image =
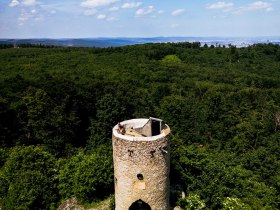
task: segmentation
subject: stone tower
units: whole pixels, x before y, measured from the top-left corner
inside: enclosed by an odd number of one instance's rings
[[[115,176],[115,200],[116,210],[134,210],[138,209],[145,210],[169,210],[169,182],[170,160],[170,139],[169,141],[170,128],[162,120],[154,118],[147,119],[134,119],[121,122],[113,128],[113,136],[112,134],[113,146],[114,172]]]

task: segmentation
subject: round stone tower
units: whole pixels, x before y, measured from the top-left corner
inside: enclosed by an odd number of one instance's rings
[[[134,119],[121,122],[116,125],[113,129],[113,136],[112,134],[113,146],[114,172],[115,178],[115,210],[135,210],[139,209],[146,210],[169,210],[169,182],[170,160],[170,138],[169,140],[170,128],[162,120],[154,118],[150,118],[148,119]]]

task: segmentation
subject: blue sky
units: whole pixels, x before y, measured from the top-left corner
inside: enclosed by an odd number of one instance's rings
[[[0,0],[0,38],[77,38],[100,37],[144,37],[167,36],[224,36],[228,37],[237,36],[280,36],[280,0],[266,0],[262,1],[254,0],[224,0],[205,0],[200,1],[192,0],[77,0],[7,0]]]

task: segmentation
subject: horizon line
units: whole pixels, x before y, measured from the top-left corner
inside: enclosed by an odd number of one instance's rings
[[[139,36],[140,37],[128,36],[110,36],[90,37],[61,37],[57,38],[45,37],[32,37],[18,38],[14,38],[0,37],[0,41],[2,39],[14,39],[18,40],[25,39],[65,39],[143,39],[162,38],[270,38],[280,38],[280,35],[262,35],[258,36],[149,36],[145,37]]]

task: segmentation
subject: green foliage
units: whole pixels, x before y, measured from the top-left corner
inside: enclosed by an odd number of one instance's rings
[[[113,195],[109,198],[111,198],[110,201],[110,210],[115,210],[115,196]]]
[[[53,195],[54,191],[50,187],[52,184],[48,178],[48,177],[37,171],[26,171],[22,172],[12,184],[10,184],[8,192],[4,201],[4,209],[49,209],[51,203],[56,201],[56,197]]]
[[[167,55],[161,60],[165,63],[180,63],[181,61],[181,59],[176,55]]]
[[[195,194],[191,194],[187,196],[187,197],[179,199],[178,201],[178,205],[184,209],[185,210],[199,210],[204,209],[206,205],[205,204],[203,200],[201,200],[199,195]]]
[[[58,186],[60,194],[63,198],[69,198],[73,196],[77,197],[80,201],[85,202],[91,202],[96,199],[100,199],[107,195],[112,190],[113,178],[113,170],[112,157],[111,150],[109,150],[105,147],[100,147],[88,155],[81,152],[67,161],[67,163],[63,164],[59,172],[58,178],[59,180],[59,184]]]
[[[66,144],[73,143],[74,132],[79,125],[80,121],[75,112],[69,107],[74,105],[69,105],[70,101],[69,96],[61,100],[59,104],[56,104],[44,90],[31,88],[26,91],[25,95],[22,99],[25,108],[21,115],[21,119],[20,123],[23,125],[24,137],[22,137],[21,142],[28,145],[35,144],[43,144],[48,145],[49,149],[62,150]]]
[[[0,170],[1,168],[5,163],[9,155],[9,148],[0,148]]]
[[[13,148],[8,158],[0,172],[0,184],[1,188],[0,192],[0,196],[2,200],[3,209],[49,209],[51,203],[57,201],[57,197],[56,182],[55,178],[56,170],[54,167],[55,160],[53,156],[47,152],[42,148],[30,146],[28,147],[17,147]]]
[[[194,146],[180,147],[177,146],[181,141],[175,141],[176,147],[172,154],[172,159],[175,170],[179,172],[179,176],[184,183],[186,192],[199,193],[204,200],[207,208],[212,208],[217,209],[221,208],[223,202],[221,198],[226,196],[228,197],[235,196],[241,198],[244,204],[255,209],[267,208],[276,209],[278,204],[277,192],[276,188],[270,186],[270,184],[263,181],[263,179],[260,175],[264,173],[255,174],[252,170],[257,170],[250,166],[250,170],[244,168],[239,163],[245,163],[247,162],[236,158],[234,153],[225,152],[227,153],[215,152],[206,148],[201,145]],[[253,159],[255,157],[249,156]],[[262,167],[266,167],[263,164]]]
[[[222,210],[238,210],[242,209],[247,210],[253,209],[251,208],[247,205],[243,203],[242,202],[241,200],[237,198],[228,197],[226,198],[225,198],[223,202],[223,206]]]
[[[54,207],[59,199],[74,196],[85,202],[91,202],[110,195],[113,187],[111,154],[104,147],[111,148],[111,129],[116,123],[130,118],[157,117],[165,120],[172,130],[171,185],[180,186],[189,195],[200,195],[199,199],[205,203],[205,209],[239,208],[264,209],[279,209],[280,179],[280,140],[280,125],[276,113],[280,113],[280,78],[279,45],[259,44],[245,48],[210,46],[201,47],[199,43],[159,43],[105,49],[87,48],[45,48],[41,46],[23,45],[24,48],[15,49],[10,46],[0,46],[0,180],[0,203],[10,209],[26,208],[41,209]],[[47,201],[37,205],[36,198]],[[56,180],[55,166],[60,169]],[[35,144],[40,147],[28,147]],[[41,195],[44,190],[46,195]]]
[[[117,98],[110,94],[105,94],[101,99],[97,101],[96,106],[97,111],[96,112],[96,119],[92,120],[91,123],[90,131],[91,133],[89,141],[89,146],[93,148],[101,144],[107,143],[107,144],[111,142],[111,131],[113,126],[122,120],[125,115],[125,108]]]

